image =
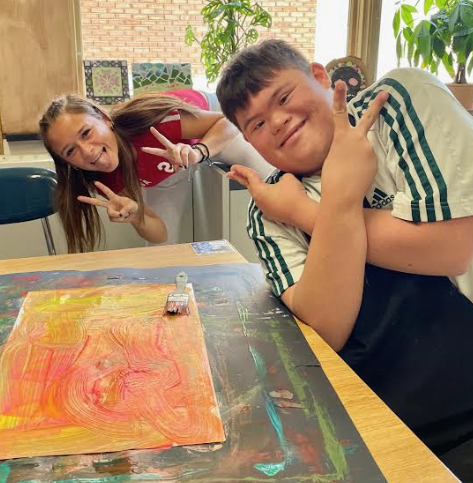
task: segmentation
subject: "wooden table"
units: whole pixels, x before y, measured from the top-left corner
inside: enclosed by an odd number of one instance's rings
[[[384,404],[313,330],[304,325],[300,324],[301,329],[348,412],[386,478],[389,483],[451,483],[459,481],[451,473],[430,451]],[[82,254],[52,256],[0,261],[0,274],[35,271],[68,270],[94,270],[117,267],[154,268],[181,265],[206,265],[220,263],[246,263],[245,259],[237,252],[217,255],[196,255],[189,244],[120,250]]]

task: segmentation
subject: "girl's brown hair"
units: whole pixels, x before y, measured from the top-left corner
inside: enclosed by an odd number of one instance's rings
[[[40,133],[46,148],[54,160],[58,181],[55,197],[55,205],[64,229],[69,253],[91,251],[103,240],[103,227],[96,207],[76,201],[79,195],[90,196],[97,191],[93,181],[99,179],[100,173],[72,168],[64,159],[54,152],[48,138],[48,132],[53,123],[63,114],[87,114],[102,120],[109,119],[112,123],[118,146],[119,166],[123,179],[126,195],[137,202],[139,207],[139,215],[143,220],[144,212],[143,198],[136,165],[137,157],[131,141],[134,136],[148,131],[150,127],[159,124],[169,112],[177,109],[195,114],[195,109],[174,96],[155,94],[147,94],[133,99],[113,109],[110,114],[89,100],[74,94],[67,94],[54,99],[44,113],[39,123]]]

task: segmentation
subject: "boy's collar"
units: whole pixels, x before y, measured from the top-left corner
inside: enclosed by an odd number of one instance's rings
[[[289,173],[291,174],[299,181],[302,183],[302,180],[305,178],[311,178],[315,176],[319,176],[320,178],[320,174],[316,174],[308,175],[299,174]],[[279,179],[287,172],[284,172],[280,170],[278,174],[278,179]]]

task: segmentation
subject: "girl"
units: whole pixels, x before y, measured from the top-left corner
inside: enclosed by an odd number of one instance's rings
[[[220,159],[230,165],[236,162],[253,168],[265,177],[272,169],[241,136],[236,128],[218,112],[209,112],[209,98],[203,93],[192,90],[179,90],[161,94],[150,94],[138,97],[112,110],[110,114],[88,100],[73,94],[65,95],[53,100],[40,121],[40,131],[44,144],[54,160],[58,179],[55,201],[65,231],[69,252],[91,251],[101,241],[102,229],[96,206],[106,207],[111,222],[131,223],[143,238],[152,243],[162,243],[167,239],[173,243],[179,242],[179,222],[190,203],[187,175],[179,166],[189,167],[211,157]],[[102,200],[91,196],[99,190],[108,200]]]

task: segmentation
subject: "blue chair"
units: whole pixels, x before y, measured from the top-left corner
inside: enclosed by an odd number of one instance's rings
[[[47,217],[55,213],[53,202],[53,195],[57,185],[57,181],[55,172],[46,168],[28,167],[0,168],[0,224],[11,224],[41,219],[49,255],[55,255],[56,252],[49,222]]]

